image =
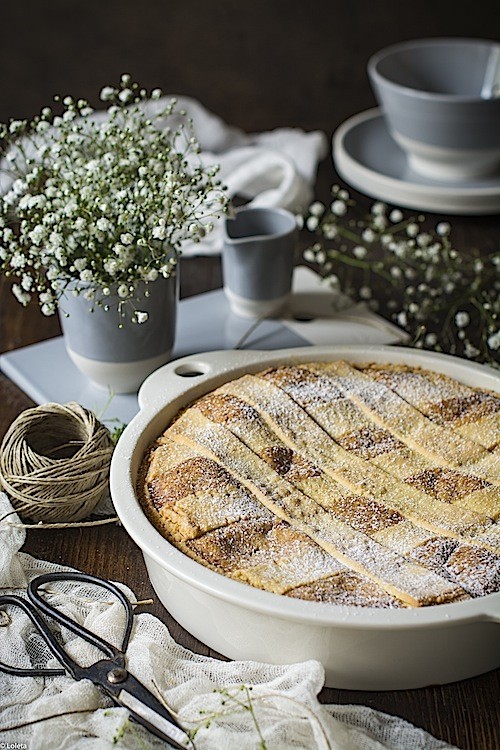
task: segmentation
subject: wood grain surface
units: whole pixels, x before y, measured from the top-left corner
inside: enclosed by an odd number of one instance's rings
[[[463,750],[498,750],[500,746],[500,669],[484,675],[453,684],[416,690],[388,692],[366,692],[324,689],[319,697],[323,702],[365,705],[403,718]],[[120,525],[58,530],[29,530],[24,550],[39,558],[75,567],[80,570],[126,583],[140,599],[153,598],[154,604],[143,609],[155,615],[166,623],[174,639],[186,647],[204,655],[218,656],[188,633],[174,620],[158,600],[149,580],[140,550]],[[57,318],[42,318],[35,307],[25,310],[17,304],[4,285],[0,290],[0,346],[3,351],[59,334]],[[181,289],[184,296],[219,287],[221,282],[219,258],[192,258],[181,261]],[[1,437],[14,418],[33,403],[8,379],[0,373],[0,433]]]

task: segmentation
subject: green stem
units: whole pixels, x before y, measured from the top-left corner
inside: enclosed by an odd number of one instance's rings
[[[370,271],[390,282],[392,286],[397,286],[399,280],[394,278],[384,270],[364,261],[345,254],[338,250],[334,250],[334,256],[335,260],[339,260],[347,265]]]

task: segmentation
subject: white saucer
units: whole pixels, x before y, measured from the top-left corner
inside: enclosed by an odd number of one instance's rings
[[[351,117],[337,129],[333,137],[333,157],[335,168],[344,180],[362,193],[403,207],[441,213],[478,215],[483,214],[495,214],[500,212],[500,174],[462,183],[435,180],[419,175],[410,168],[405,154],[388,132],[384,116],[378,107]]]

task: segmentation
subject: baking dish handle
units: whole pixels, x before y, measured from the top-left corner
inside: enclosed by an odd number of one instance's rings
[[[171,361],[154,372],[146,379],[140,388],[138,395],[138,400],[140,409],[154,405],[159,398],[164,399],[167,387],[170,399],[185,391],[187,379],[194,385],[203,384],[207,379],[215,378],[230,369],[234,377],[244,373],[249,365],[258,364],[259,356],[269,356],[269,352],[261,352],[253,350],[219,350],[190,355]],[[235,371],[241,365],[241,372]],[[285,353],[282,349],[281,354]]]

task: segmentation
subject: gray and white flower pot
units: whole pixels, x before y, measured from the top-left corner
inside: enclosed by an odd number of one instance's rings
[[[112,393],[130,393],[136,391],[147,376],[159,367],[169,361],[174,344],[178,293],[177,278],[175,274],[166,279],[159,277],[155,282],[137,284],[135,297],[123,305],[122,314],[119,313],[119,299],[116,294],[104,297],[97,291],[94,300],[85,299],[84,293],[92,287],[76,282],[69,284],[59,302],[59,316],[68,354],[76,366],[94,385],[108,390]],[[133,321],[134,311],[148,313],[147,321],[140,323]],[[75,295],[73,291],[78,284],[81,293]]]

